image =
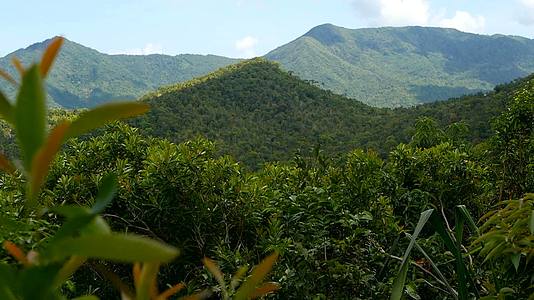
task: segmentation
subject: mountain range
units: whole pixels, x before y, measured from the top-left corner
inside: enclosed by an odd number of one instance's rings
[[[494,91],[408,108],[376,108],[320,88],[285,71],[276,63],[259,58],[228,66],[210,74],[187,82],[165,87],[140,98],[151,105],[150,112],[130,122],[148,135],[163,137],[175,142],[182,142],[201,136],[215,142],[223,154],[228,154],[251,168],[255,168],[266,162],[290,160],[296,153],[310,154],[308,150],[317,147],[329,155],[344,153],[356,148],[373,149],[384,155],[401,142],[409,142],[415,121],[422,117],[433,117],[443,128],[461,120],[469,128],[461,137],[475,142],[483,140],[492,134],[490,120],[502,112],[506,102],[516,89],[534,81],[532,77],[497,87]]]
[[[199,55],[185,54],[173,56],[155,54],[151,55],[111,55],[105,54],[66,39],[47,81],[48,97],[52,105],[67,108],[76,108],[91,107],[107,101],[136,99],[144,94],[161,86],[191,79],[208,73],[224,66],[237,62],[239,60],[213,55]],[[12,57],[18,57],[25,65],[37,59],[52,39],[44,41],[16,51],[0,59],[0,67],[16,77],[17,73],[11,63]],[[14,89],[5,82],[0,81],[0,89],[7,92],[12,96]]]
[[[414,26],[354,29],[348,29],[327,24],[316,27],[297,39],[268,53],[266,58],[280,62],[287,70],[293,71],[302,78],[315,81],[323,87],[373,106],[388,107],[409,106],[422,103],[432,102],[475,92],[491,90],[495,85],[507,82],[534,72],[534,40],[516,36],[471,34],[452,29]]]
[[[283,68],[320,87],[376,107],[404,107],[441,100],[466,94],[492,90],[495,85],[505,83],[534,72],[534,40],[515,36],[470,34],[451,29],[424,27],[397,27],[350,29],[325,24],[316,27],[297,39],[266,54],[265,59],[279,62]],[[90,107],[107,101],[135,99],[161,86],[186,81],[240,61],[236,59],[212,55],[110,55],[102,53],[66,39],[65,44],[47,83],[49,97],[52,105],[68,108]],[[17,73],[10,63],[12,56],[20,58],[23,63],[27,64],[36,59],[51,40],[47,40],[16,51],[0,59],[0,67],[13,74]],[[0,80],[0,89],[12,94],[14,90],[6,83]]]

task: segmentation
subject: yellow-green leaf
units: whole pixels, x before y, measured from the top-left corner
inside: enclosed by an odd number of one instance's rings
[[[96,128],[117,120],[132,117],[146,112],[149,108],[148,104],[137,102],[119,102],[115,103],[111,103],[103,105],[83,113],[74,121],[73,121],[68,133],[68,137],[73,137],[81,135],[90,131]]]
[[[12,59],[12,63],[17,70],[21,76],[24,75],[25,71],[25,69],[20,61],[17,57],[13,57]]]
[[[34,157],[31,168],[31,186],[32,194],[36,194],[44,181],[48,173],[49,167],[55,156],[59,150],[61,146],[65,136],[70,124],[66,120],[56,126],[50,133],[47,140],[41,148]]]
[[[218,266],[216,262],[206,257],[203,259],[203,263],[205,266],[209,271],[215,278],[220,285],[224,292],[225,294],[226,290],[226,285],[224,279],[224,277]]]
[[[10,75],[5,71],[1,69],[0,70],[0,77],[4,78],[4,79],[10,83],[15,86],[18,86],[18,83],[14,80],[12,76]]]
[[[48,46],[44,53],[43,54],[40,65],[40,70],[42,78],[46,77],[63,43],[64,39],[61,37],[56,37]]]
[[[244,300],[249,299],[254,293],[257,287],[263,280],[271,270],[274,264],[278,258],[278,253],[276,252],[266,258],[252,270],[252,274],[241,286],[238,290],[235,295],[235,300]]]
[[[272,282],[268,282],[270,283],[266,283],[259,287],[254,291],[250,297],[250,299],[255,299],[263,296],[276,291],[280,288],[279,284]]]
[[[44,143],[46,132],[46,103],[44,90],[40,74],[37,65],[33,65],[23,76],[14,112],[15,129],[21,149],[24,166],[29,172],[34,156]]]
[[[0,91],[0,117],[1,117],[7,122],[13,124],[13,107],[4,94]]]
[[[7,173],[11,174],[15,172],[16,169],[15,168],[7,158],[2,154],[0,154],[0,169]]]

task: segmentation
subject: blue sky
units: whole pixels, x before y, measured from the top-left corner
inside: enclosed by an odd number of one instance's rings
[[[328,23],[350,28],[414,25],[452,27],[465,31],[486,34],[498,33],[519,35],[534,38],[534,0],[328,0],[124,0],[94,0],[84,1],[62,0],[19,0],[15,1],[3,1],[0,13],[0,56],[56,35],[62,35],[69,39],[106,53],[148,54],[153,53],[176,54],[185,53],[214,54],[235,57],[248,57],[261,55],[300,36],[316,25]]]

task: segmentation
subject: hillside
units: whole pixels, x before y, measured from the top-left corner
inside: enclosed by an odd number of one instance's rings
[[[423,27],[397,27],[349,29],[327,24],[316,27],[297,39],[270,52],[264,57],[281,63],[285,69],[292,71],[304,79],[316,81],[323,87],[373,106],[386,107],[408,106],[456,97],[461,95],[490,90],[495,86],[529,74],[534,72],[534,40],[515,36],[495,35],[490,36],[466,33],[451,29]]]
[[[443,125],[463,120],[470,128],[469,140],[478,141],[487,137],[492,133],[489,120],[500,113],[504,107],[505,101],[515,86],[520,85],[521,81],[499,87],[499,92],[469,96],[449,101],[424,105],[408,109],[395,109],[375,108],[319,88],[284,71],[277,64],[261,59],[255,59],[226,67],[206,76],[184,83],[163,88],[142,98],[152,106],[150,112],[143,117],[134,120],[133,124],[149,134],[165,137],[178,143],[200,135],[216,142],[223,153],[228,154],[254,168],[264,162],[290,159],[298,150],[307,151],[318,145],[329,154],[343,153],[358,147],[373,148],[384,154],[400,142],[408,141],[416,118],[429,115]]]
[[[131,99],[135,99],[142,95],[163,85],[184,81],[206,74],[223,66],[236,62],[238,60],[212,55],[194,55],[186,54],[174,56],[162,55],[108,55],[65,39],[65,43],[47,82],[48,93],[51,104],[67,108],[91,107],[106,101]],[[26,65],[38,58],[51,40],[46,41],[32,45],[24,49],[20,49],[0,59],[0,68],[6,70],[12,74],[17,74],[11,64],[11,56],[16,56]],[[0,81],[0,89],[13,95],[14,91],[5,81]]]

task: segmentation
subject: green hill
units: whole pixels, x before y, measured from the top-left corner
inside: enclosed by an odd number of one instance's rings
[[[161,86],[191,79],[208,73],[221,67],[235,62],[238,60],[212,55],[193,55],[187,54],[174,56],[162,55],[110,55],[104,54],[71,41],[66,40],[47,82],[49,98],[53,104],[68,108],[91,107],[103,102],[115,100],[135,99],[148,92]],[[18,50],[0,59],[0,68],[6,70],[15,75],[16,71],[11,64],[12,57],[16,56],[26,65],[38,58],[51,40],[46,41],[32,45],[27,48]],[[14,91],[5,81],[0,81],[0,89],[13,95]]]
[[[226,67],[206,76],[185,83],[163,88],[142,98],[152,106],[148,114],[132,122],[147,133],[168,138],[173,141],[180,142],[202,135],[219,144],[217,148],[254,168],[260,163],[277,160],[288,160],[299,150],[307,151],[318,145],[329,154],[343,153],[358,147],[373,148],[384,154],[399,143],[408,141],[416,119],[423,116],[433,117],[443,125],[463,120],[470,128],[469,139],[477,142],[492,134],[489,120],[500,113],[511,90],[522,81],[498,87],[498,92],[468,96],[459,99],[407,108],[391,109],[371,107],[357,101],[323,90],[284,71],[277,64],[261,59],[255,59]]]
[[[314,28],[301,37],[268,53],[265,58],[280,62],[286,69],[294,72],[304,79],[316,81],[323,87],[374,106],[385,107],[411,106],[417,104],[437,101],[475,92],[491,90],[495,85],[505,83],[534,72],[534,40],[515,36],[495,35],[490,36],[466,33],[451,29],[423,27],[388,27],[382,28],[348,29],[326,24]]]

